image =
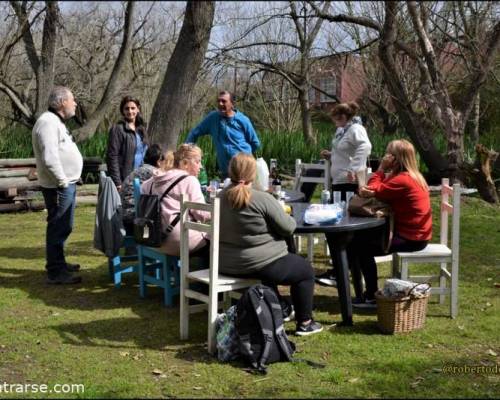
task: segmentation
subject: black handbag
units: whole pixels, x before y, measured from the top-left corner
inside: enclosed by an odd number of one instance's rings
[[[134,219],[133,226],[134,240],[139,244],[154,247],[160,247],[162,243],[178,222],[180,218],[179,213],[170,224],[164,229],[162,228],[161,207],[161,201],[171,190],[175,185],[189,175],[183,175],[173,182],[165,191],[161,196],[152,194],[152,189],[153,185],[151,185],[149,194],[141,194],[139,200],[137,207],[137,215]]]

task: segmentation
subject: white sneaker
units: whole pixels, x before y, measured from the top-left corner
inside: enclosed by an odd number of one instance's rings
[[[285,317],[283,319],[284,322],[289,322],[295,319],[295,312],[292,306],[292,311]]]
[[[333,272],[329,271],[315,277],[315,280],[319,285],[333,287],[337,287],[337,282],[335,276],[331,273]]]

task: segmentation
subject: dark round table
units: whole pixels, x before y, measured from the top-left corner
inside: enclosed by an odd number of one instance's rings
[[[337,281],[337,285],[342,317],[342,325],[347,325],[349,326],[353,324],[352,315],[352,306],[349,279],[349,269],[346,251],[347,246],[351,241],[355,231],[369,229],[383,225],[385,222],[385,218],[356,217],[346,216],[341,221],[336,224],[320,225],[309,225],[304,222],[304,213],[310,203],[291,203],[292,211],[292,215],[296,221],[297,225],[295,233],[324,233],[326,237],[333,263],[336,267]]]
[[[285,189],[284,190],[285,194],[285,198],[283,200],[287,203],[295,203],[303,201],[305,198],[305,194],[297,190]]]

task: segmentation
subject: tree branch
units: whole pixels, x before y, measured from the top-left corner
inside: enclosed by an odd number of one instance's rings
[[[22,114],[26,120],[31,122],[33,119],[33,114],[28,106],[21,100],[21,96],[11,86],[4,82],[0,80],[0,90],[6,94],[15,106]]]
[[[12,40],[9,44],[7,44],[4,50],[2,57],[0,61],[0,71],[2,70],[5,63],[8,55],[13,47],[22,39],[24,35],[26,30],[30,30],[30,29],[33,24],[38,18],[45,10],[45,8],[36,14],[32,21],[21,26],[21,25],[18,26],[17,35]]]
[[[480,62],[480,66],[476,74],[471,77],[470,84],[468,88],[463,92],[465,93],[463,103],[460,109],[464,120],[466,122],[473,106],[477,92],[486,79],[487,75],[491,68],[500,45],[500,22],[497,22],[490,34],[484,51],[484,57],[482,57],[482,62]]]
[[[128,1],[126,6],[123,34],[123,38],[119,52],[119,53],[101,99],[96,109],[85,125],[74,131],[78,141],[85,140],[94,134],[97,127],[104,115],[116,92],[117,91],[121,73],[128,57],[131,46],[131,39],[135,5],[135,1]]]
[[[33,71],[36,74],[38,70],[40,62],[35,46],[33,37],[30,29],[30,25],[27,14],[26,9],[26,4],[24,1],[21,5],[18,1],[9,1],[16,14],[20,27],[22,27],[23,35],[23,39],[30,64]]]

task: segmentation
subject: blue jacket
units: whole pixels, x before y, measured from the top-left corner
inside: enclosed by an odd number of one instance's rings
[[[188,143],[195,143],[199,136],[210,135],[214,144],[216,149],[217,161],[220,169],[224,176],[227,176],[228,166],[230,159],[237,153],[242,152],[250,154],[255,151],[260,147],[260,142],[258,137],[249,118],[241,112],[235,109],[235,115],[230,118],[222,116],[219,111],[213,111],[208,114],[203,121],[190,132],[185,142]]]

